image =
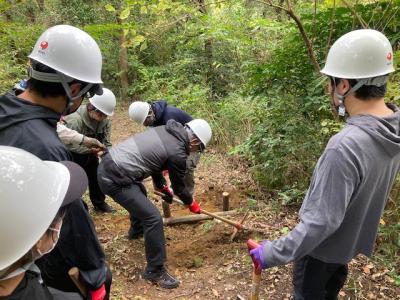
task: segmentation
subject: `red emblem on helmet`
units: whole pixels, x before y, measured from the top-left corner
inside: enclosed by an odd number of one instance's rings
[[[40,44],[40,48],[43,50],[47,49],[48,47],[48,42],[46,41],[42,41]]]
[[[387,60],[390,61],[392,60],[392,54],[390,51],[387,55]]]

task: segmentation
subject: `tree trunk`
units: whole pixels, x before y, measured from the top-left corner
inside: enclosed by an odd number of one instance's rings
[[[213,43],[211,38],[207,38],[204,43],[204,50],[207,67],[206,78],[208,85],[209,83],[212,99],[216,94],[216,77],[213,66]],[[205,2],[205,0],[197,0],[198,8],[199,6],[199,11],[204,14],[207,14],[207,8]]]
[[[127,49],[124,45],[124,44],[126,40],[123,30],[121,30],[119,41],[119,72],[121,88],[121,100],[124,101],[127,99],[128,90],[129,86],[128,69],[128,56]],[[117,23],[121,24],[121,21]]]
[[[40,11],[43,12],[45,8],[45,4],[44,2],[46,1],[42,0],[37,0],[37,3]]]

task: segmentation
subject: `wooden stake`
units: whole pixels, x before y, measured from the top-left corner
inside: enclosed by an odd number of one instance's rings
[[[222,193],[223,201],[223,211],[228,211],[229,209],[229,194],[228,192],[224,192]]]
[[[170,206],[166,201],[162,201],[162,206],[164,217],[165,218],[171,218],[171,215]]]

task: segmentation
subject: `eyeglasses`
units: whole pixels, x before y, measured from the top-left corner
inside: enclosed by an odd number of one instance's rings
[[[94,108],[93,111],[94,112],[102,116],[107,116],[107,115],[103,113],[103,112],[96,108]]]
[[[197,139],[197,142],[196,143],[192,142],[191,142],[193,146],[198,146],[199,150],[199,152],[203,152],[205,150],[205,146],[204,145],[201,141]]]

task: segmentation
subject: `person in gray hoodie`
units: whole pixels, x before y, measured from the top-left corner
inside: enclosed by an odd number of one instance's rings
[[[273,241],[265,241],[249,252],[253,259],[263,269],[294,262],[293,279],[295,300],[337,299],[338,294],[345,282],[348,272],[347,263],[359,253],[371,257],[378,229],[378,225],[391,189],[400,168],[400,112],[397,107],[384,102],[388,74],[394,71],[393,64],[393,52],[389,41],[383,34],[374,30],[364,29],[350,32],[338,39],[330,49],[325,66],[321,72],[329,77],[331,99],[341,116],[348,115],[346,126],[330,139],[323,154],[319,159],[312,176],[310,186],[301,207],[299,224],[285,236]]]
[[[143,226],[145,250],[147,265],[142,277],[164,288],[170,289],[178,287],[179,281],[168,273],[165,267],[166,255],[163,221],[158,209],[147,197],[146,190],[142,182],[145,178],[151,176],[156,190],[164,193],[163,199],[171,204],[173,193],[177,195],[192,213],[200,213],[200,206],[189,191],[184,179],[187,167],[186,161],[188,156],[191,152],[198,152],[205,148],[211,138],[212,132],[208,123],[200,118],[188,122],[185,126],[173,120],[168,121],[166,125],[153,128],[137,134],[131,137],[112,148],[104,155],[98,169],[98,177],[99,185],[103,193],[110,196],[130,213],[131,221],[139,220]],[[169,188],[162,174],[163,170],[168,170],[173,192]]]

